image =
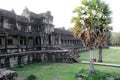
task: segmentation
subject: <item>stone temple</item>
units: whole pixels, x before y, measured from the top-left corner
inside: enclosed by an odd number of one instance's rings
[[[37,62],[42,62],[46,61],[55,62],[76,62],[79,56],[76,54],[78,50],[81,51],[85,51],[86,49],[82,44],[80,40],[75,38],[74,39],[73,33],[63,28],[55,28],[53,22],[53,16],[52,16],[50,11],[48,11],[44,13],[37,14],[33,12],[29,11],[28,7],[23,10],[23,12],[21,15],[17,15],[14,11],[15,10],[10,11],[2,9],[0,9],[0,68],[7,67],[13,67],[25,64]]]

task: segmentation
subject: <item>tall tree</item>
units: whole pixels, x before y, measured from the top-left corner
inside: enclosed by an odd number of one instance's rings
[[[104,10],[108,5],[103,2],[99,0],[82,0],[81,3],[82,3],[79,7],[75,8],[76,9],[72,12],[76,13],[76,16],[72,18],[72,22],[74,23],[74,33],[75,37],[79,38],[84,42],[85,46],[89,48],[90,52],[90,69],[89,69],[91,74],[94,73],[95,73],[93,63],[93,49],[97,47],[99,47],[102,42],[103,41],[99,41],[99,37],[100,39],[103,34],[104,38],[106,34],[108,37],[109,33],[109,29],[110,28],[106,27],[108,22],[109,24],[111,20],[108,16],[109,14],[106,13],[110,12],[108,13],[112,13],[109,11],[105,12],[105,10]],[[106,14],[108,15],[106,16],[104,16],[104,14]],[[104,21],[106,21],[105,25],[104,22]],[[107,19],[104,18],[108,17],[107,18]],[[106,42],[106,39],[105,40]]]
[[[112,45],[120,46],[120,32],[113,34],[111,38]]]
[[[101,17],[100,15],[98,22],[102,24],[98,25],[99,26],[97,30],[97,34],[98,38],[97,38],[99,41],[99,47],[98,45],[99,51],[99,55],[98,62],[102,62],[103,61],[102,58],[102,47],[105,46],[105,45],[110,37],[110,32],[112,29],[113,28],[109,26],[108,28],[108,26],[111,22],[111,17],[110,16],[111,12],[108,6],[109,5],[103,2],[98,1],[98,6],[97,10],[98,8],[98,13],[101,13]]]

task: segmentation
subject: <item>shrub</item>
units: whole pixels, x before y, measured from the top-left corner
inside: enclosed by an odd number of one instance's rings
[[[19,68],[24,68],[24,64],[20,64],[22,65],[16,66]]]
[[[82,80],[106,80],[106,78],[110,78],[110,77],[114,78],[118,76],[116,73],[116,75],[113,73],[109,73],[98,71],[95,72],[97,73],[90,75],[88,70],[86,70],[82,69],[80,72],[75,75],[77,79],[78,78],[82,78]],[[87,76],[86,77],[86,75],[87,75]],[[83,78],[83,76],[84,76],[84,77]]]
[[[34,75],[32,74],[28,76],[25,80],[36,80],[38,78]]]

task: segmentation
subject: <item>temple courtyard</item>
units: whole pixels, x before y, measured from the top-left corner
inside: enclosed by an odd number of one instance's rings
[[[37,80],[76,80],[75,75],[77,73],[81,70],[83,69],[88,70],[89,68],[89,64],[75,63],[52,63],[46,62],[48,63],[37,63],[26,65],[21,66],[14,68],[9,68],[12,70],[16,71],[18,74],[17,80],[25,80],[27,76],[31,75],[35,75],[37,78]],[[108,49],[104,49],[103,52],[103,63],[116,64],[120,64],[119,56],[120,52],[120,47],[111,47]],[[115,76],[119,77],[120,75],[120,67],[103,66],[99,65],[95,65],[95,70],[100,70],[98,71],[105,72],[115,74],[117,73],[117,75]],[[83,61],[89,61],[89,52],[84,52],[80,53],[80,59]],[[98,54],[98,50],[95,50],[94,53],[94,59],[95,57],[97,62]]]

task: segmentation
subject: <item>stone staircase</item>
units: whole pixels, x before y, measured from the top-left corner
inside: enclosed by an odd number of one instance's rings
[[[65,50],[69,50],[69,51],[66,58],[68,58],[72,59],[73,62],[81,63],[81,60],[78,58],[81,56],[77,55],[77,54],[74,49],[70,49],[64,48],[60,46],[48,46],[44,48],[47,50],[61,50],[61,51]]]

